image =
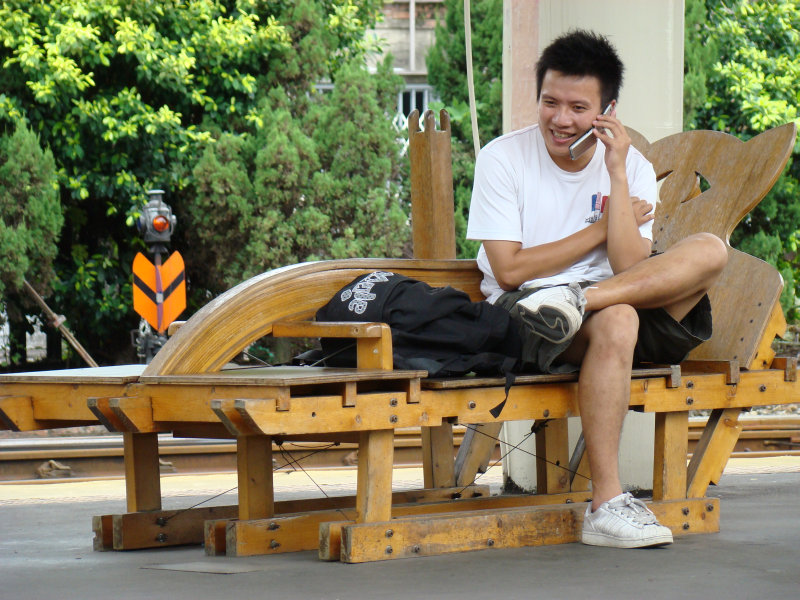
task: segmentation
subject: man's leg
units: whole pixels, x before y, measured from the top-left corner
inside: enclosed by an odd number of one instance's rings
[[[578,388],[578,399],[582,425],[592,476],[593,498],[593,508],[622,493],[618,464],[619,441],[623,422],[628,409],[630,396],[630,381],[633,353],[637,338],[638,318],[635,309],[628,305],[615,305],[596,312],[590,315],[563,356],[564,361],[581,365]]]
[[[684,318],[716,281],[728,261],[727,248],[721,240],[712,234],[702,233],[687,237],[672,246],[662,254],[654,256],[638,263],[629,269],[606,280],[592,285],[584,290],[587,311],[598,310],[617,304],[624,303],[639,308],[664,308],[678,321]]]

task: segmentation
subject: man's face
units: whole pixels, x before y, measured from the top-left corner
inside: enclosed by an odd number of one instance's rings
[[[574,161],[569,156],[569,146],[591,127],[593,122],[602,111],[601,100],[601,88],[599,79],[593,76],[569,76],[557,71],[549,70],[544,75],[538,106],[538,121],[548,152],[559,167],[567,171],[579,171],[589,163],[594,152],[594,147]]]

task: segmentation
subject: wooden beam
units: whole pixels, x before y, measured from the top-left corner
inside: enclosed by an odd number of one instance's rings
[[[688,438],[688,411],[671,413],[656,413],[655,418],[653,500],[681,499],[686,496]]]
[[[31,396],[0,396],[0,423],[7,429],[18,432],[40,429],[40,425],[33,415],[33,402]]]
[[[452,423],[445,422],[437,427],[421,427],[421,442],[423,465],[424,488],[446,488],[455,486],[454,459],[455,454]]]
[[[687,497],[692,498],[700,497],[705,494],[709,483],[718,483],[723,471],[742,429],[742,424],[738,421],[741,411],[738,407],[728,409],[714,409],[696,446],[688,467],[687,476]]]
[[[537,492],[550,494],[568,492],[570,487],[568,432],[568,420],[563,418],[546,420],[535,434],[536,454]]]
[[[586,503],[555,506],[444,514],[425,517],[403,517],[380,523],[346,524],[342,527],[341,561],[352,563],[436,555],[463,551],[558,544],[579,541]],[[672,530],[674,535],[715,532],[719,530],[719,499],[703,498],[650,503],[650,507],[661,522]]]
[[[129,512],[156,510],[161,510],[160,472],[158,448],[158,439],[156,433],[143,433],[123,432],[123,439],[127,508]]]
[[[252,435],[237,437],[237,465],[239,504],[239,518],[244,520],[270,518],[274,513],[272,449],[272,437],[264,435]]]
[[[387,520],[391,517],[391,492],[394,448],[393,444],[394,432],[393,428],[375,431],[363,432],[360,437],[357,479],[357,500],[356,505],[358,522],[382,521]]]

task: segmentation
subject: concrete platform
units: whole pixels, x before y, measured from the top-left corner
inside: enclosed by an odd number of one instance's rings
[[[781,459],[732,460],[721,482],[708,493],[721,499],[721,534],[684,537],[668,548],[644,550],[613,550],[573,544],[549,547],[492,550],[435,557],[353,565],[319,562],[314,552],[244,558],[206,557],[200,546],[128,552],[93,552],[91,522],[93,515],[124,512],[124,483],[120,480],[56,483],[0,484],[0,598],[10,600],[72,598],[85,600],[238,598],[314,599],[453,598],[609,598],[797,599],[800,594],[800,458]],[[208,504],[234,504],[236,479],[234,475],[173,476],[163,477],[164,508],[189,507],[217,495]],[[276,477],[277,499],[322,495],[317,484],[330,495],[354,492],[355,471],[312,472],[315,484],[301,471]],[[396,469],[395,488],[420,487],[420,469]],[[481,482],[498,488],[501,474],[493,469]]]

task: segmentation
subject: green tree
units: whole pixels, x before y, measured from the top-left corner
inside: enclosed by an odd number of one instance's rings
[[[699,12],[692,29],[704,40],[712,40],[717,57],[710,67],[706,66],[709,55],[687,54],[687,61],[698,61],[687,65],[687,73],[705,71],[706,94],[702,104],[695,100],[692,126],[724,131],[746,140],[772,127],[793,121],[798,122],[800,91],[795,84],[800,74],[800,55],[796,52],[800,39],[800,7],[795,1],[779,0],[766,2],[706,0],[707,16],[704,25]],[[800,285],[800,262],[797,251],[800,231],[800,164],[794,158],[800,149],[797,145],[785,172],[765,199],[745,218],[732,237],[732,244],[775,265],[783,275],[786,285],[781,300],[789,320],[796,320],[798,316]]]
[[[470,203],[475,159],[468,102],[463,1],[458,0],[445,0],[445,19],[435,27],[435,41],[426,58],[429,82],[433,85],[451,117],[453,169],[457,252],[459,257],[472,258],[476,256],[479,243],[465,239],[467,218]],[[502,133],[502,0],[476,0],[471,7],[473,59],[476,105],[481,143],[488,142]]]
[[[0,7],[0,123],[25,122],[53,152],[66,220],[57,255],[54,305],[65,314],[82,316],[71,321],[76,334],[100,362],[115,362],[130,347],[127,332],[139,319],[131,310],[130,267],[135,251],[143,248],[131,226],[149,187],[163,188],[180,221],[175,245],[184,252],[191,284],[209,269],[193,257],[196,240],[185,226],[202,218],[185,208],[202,187],[194,181],[196,165],[210,159],[208,148],[220,141],[228,152],[256,160],[255,139],[272,90],[281,89],[291,118],[320,80],[331,79],[347,64],[360,61],[370,49],[363,34],[379,17],[382,0],[302,0],[267,2],[260,0],[143,0],[135,3],[121,0],[6,0]],[[210,294],[233,281],[228,262],[214,263],[222,272],[209,274]],[[255,197],[238,188],[234,172],[230,174],[236,194],[225,202]],[[260,264],[258,255],[241,256],[240,263]],[[240,206],[244,218],[263,209]],[[193,288],[200,302],[207,298],[206,289]],[[231,161],[223,151],[218,158],[224,165]],[[239,147],[226,136],[242,137]],[[248,246],[238,238],[233,246],[243,248]],[[270,251],[277,242],[262,242]],[[291,255],[276,253],[275,261]]]
[[[24,362],[25,350],[25,332],[30,328],[25,316],[26,310],[34,314],[33,306],[22,289],[24,280],[28,280],[40,293],[47,293],[53,279],[53,262],[57,252],[57,242],[63,223],[56,173],[56,167],[52,152],[41,148],[36,135],[19,121],[10,135],[0,136],[0,311],[5,310],[10,321],[12,362]],[[0,313],[0,324],[4,320]]]

